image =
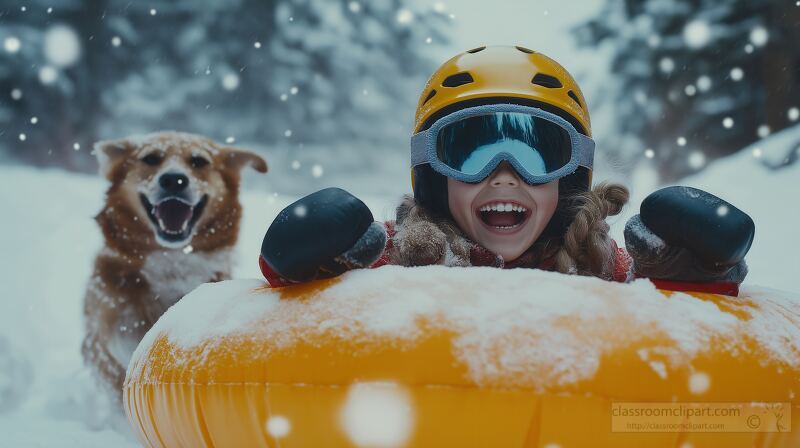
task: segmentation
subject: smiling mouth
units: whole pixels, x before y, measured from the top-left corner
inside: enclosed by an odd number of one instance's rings
[[[156,230],[157,235],[162,239],[171,243],[180,242],[188,239],[191,235],[194,227],[201,215],[208,200],[208,196],[204,195],[202,199],[196,204],[192,205],[181,199],[173,197],[163,199],[154,205],[147,198],[144,194],[140,194],[140,199],[146,211],[149,218]]]
[[[497,201],[486,204],[476,209],[476,213],[480,221],[489,229],[497,233],[512,233],[524,226],[524,225],[533,213],[526,207],[514,202]]]

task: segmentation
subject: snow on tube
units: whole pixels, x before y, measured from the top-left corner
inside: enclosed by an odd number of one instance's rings
[[[636,447],[800,447],[800,300],[800,296],[747,286],[739,297],[661,292],[645,279],[626,284],[524,269],[422,267],[389,267],[351,272],[338,278],[272,290],[256,279],[203,285],[172,307],[147,334],[132,358],[124,388],[124,404],[129,419],[142,444],[152,447],[341,447],[349,446]],[[728,432],[698,431],[646,432],[612,429],[612,409],[622,402],[718,403],[783,403],[782,412],[758,417],[765,426],[752,431]]]

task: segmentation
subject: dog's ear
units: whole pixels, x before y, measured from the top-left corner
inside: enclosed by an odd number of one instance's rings
[[[237,171],[239,171],[247,165],[251,166],[257,171],[261,173],[266,173],[268,170],[267,162],[259,155],[252,151],[230,147],[224,147],[220,156],[226,166]]]
[[[112,172],[117,165],[131,155],[136,148],[135,144],[129,140],[123,139],[101,141],[94,143],[93,152],[97,158],[99,165],[99,173],[106,178],[110,178]]]

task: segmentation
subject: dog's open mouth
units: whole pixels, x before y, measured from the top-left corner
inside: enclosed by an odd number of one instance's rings
[[[144,207],[160,238],[169,242],[180,242],[188,239],[191,235],[194,226],[200,217],[208,200],[208,196],[204,195],[202,199],[196,204],[192,205],[181,199],[177,198],[166,198],[153,205],[144,194],[140,194],[140,198]]]

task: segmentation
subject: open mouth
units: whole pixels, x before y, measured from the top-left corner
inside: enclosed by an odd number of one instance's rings
[[[531,215],[531,211],[526,207],[518,203],[503,201],[496,201],[483,205],[476,210],[476,213],[483,224],[492,231],[505,234],[512,233],[521,228],[522,228]]]
[[[209,197],[205,194],[202,199],[195,205],[191,205],[182,199],[173,197],[163,199],[154,205],[147,198],[144,194],[140,194],[140,198],[143,205],[160,238],[169,242],[180,242],[186,240],[191,236],[193,228],[201,215]]]

